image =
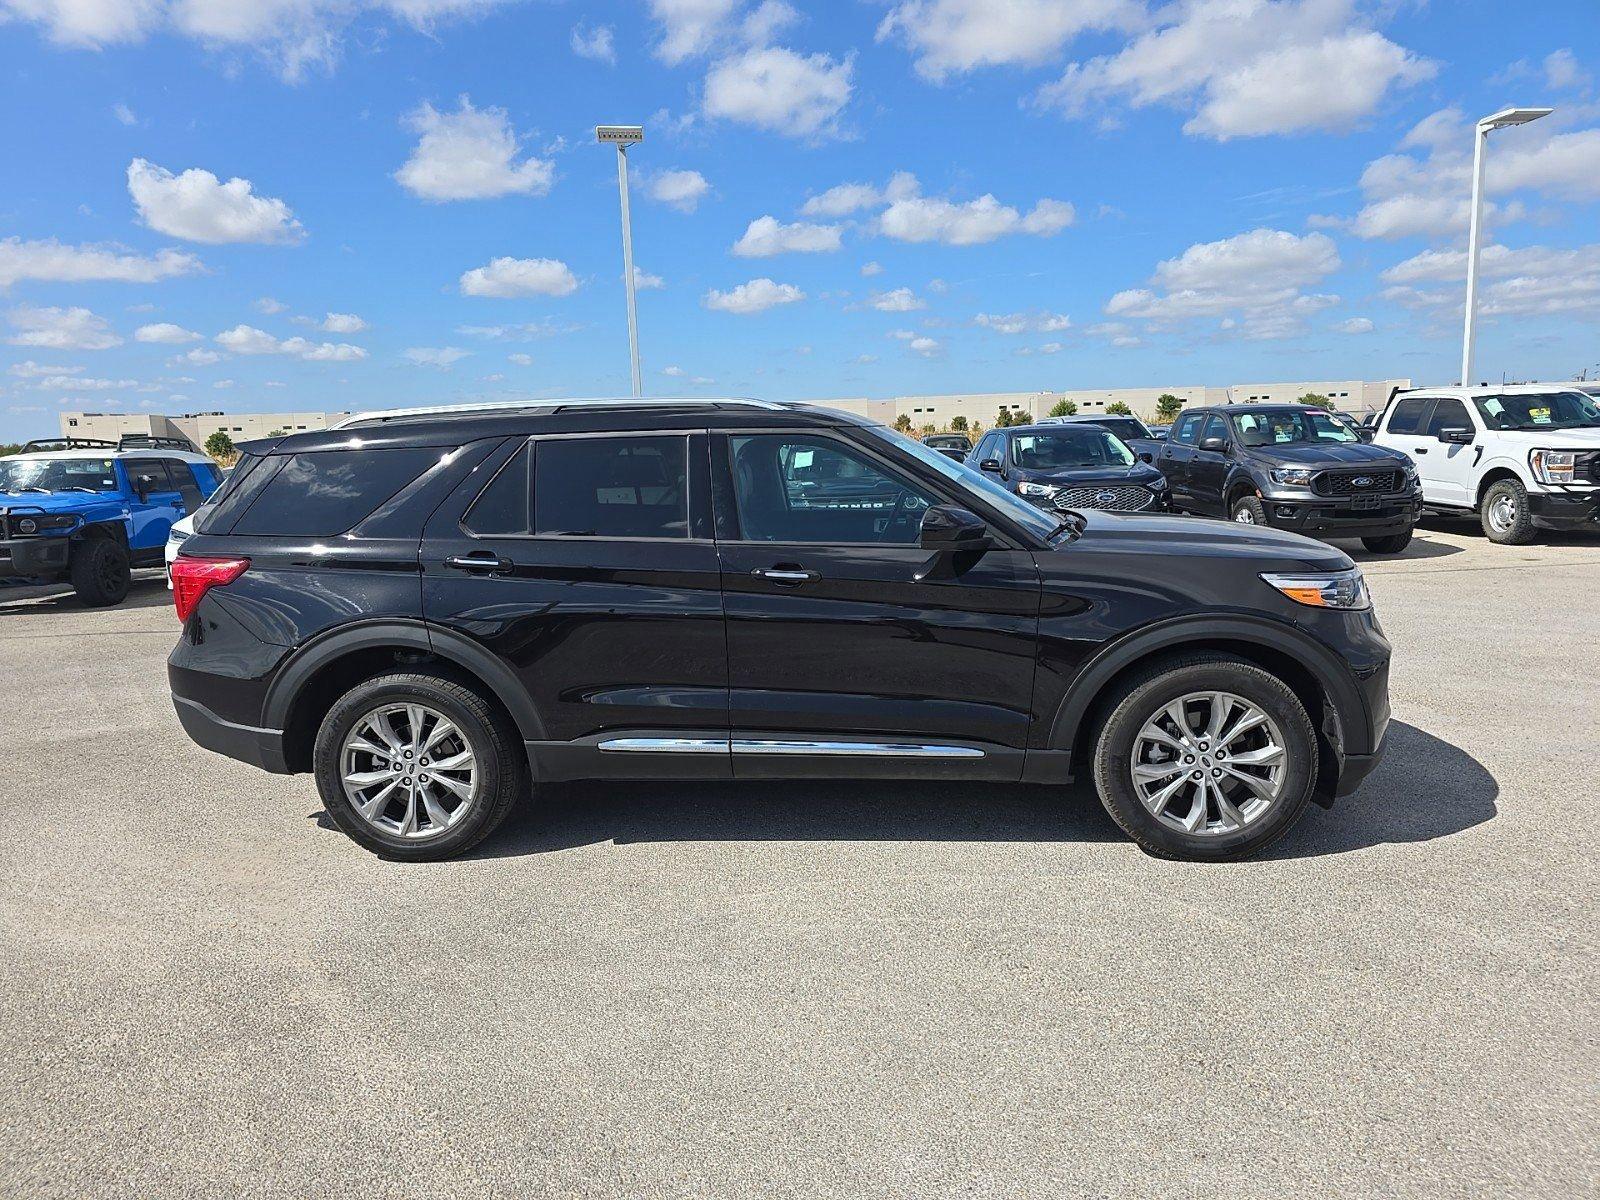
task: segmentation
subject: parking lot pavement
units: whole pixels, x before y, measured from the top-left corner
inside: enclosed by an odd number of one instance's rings
[[[1120,837],[1089,793],[1016,787],[575,785],[554,789],[467,862],[407,867],[372,859],[326,825],[309,779],[271,777],[195,748],[181,735],[167,697],[162,663],[177,630],[159,576],[138,584],[127,606],[87,613],[57,589],[0,592],[0,743],[6,751],[0,884],[0,1193],[10,1197],[241,1195],[998,1196],[1591,1195],[1597,1162],[1594,748],[1600,703],[1600,538],[1501,549],[1465,526],[1436,526],[1397,559],[1363,556],[1396,655],[1390,755],[1365,788],[1330,812],[1316,808],[1266,860],[1210,868],[1153,861]]]

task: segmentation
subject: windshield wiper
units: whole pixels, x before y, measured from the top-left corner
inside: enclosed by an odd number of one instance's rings
[[[50,489],[32,485],[17,488],[17,492],[36,492],[44,494],[50,494]]]

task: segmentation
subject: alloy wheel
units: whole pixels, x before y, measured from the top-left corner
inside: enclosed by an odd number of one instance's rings
[[[1233,693],[1206,691],[1186,694],[1164,705],[1147,719],[1135,738],[1130,765],[1135,794],[1148,811],[1166,826],[1190,835],[1215,836],[1235,833],[1265,818],[1282,796],[1288,760],[1283,734],[1274,720],[1257,705]]]
[[[1234,513],[1233,519],[1236,523],[1255,524],[1255,520],[1252,510],[1247,506],[1240,506]]]
[[[463,734],[449,717],[428,706],[410,702],[384,704],[357,719],[343,745],[340,757],[340,773],[344,794],[357,814],[375,829],[411,840],[429,840],[450,830],[466,815],[478,798],[481,780],[476,758]]]

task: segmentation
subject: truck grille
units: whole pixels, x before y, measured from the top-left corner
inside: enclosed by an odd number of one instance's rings
[[[1402,490],[1403,472],[1398,469],[1386,469],[1370,471],[1357,470],[1323,471],[1313,479],[1313,491],[1319,495],[1340,497],[1356,495],[1371,495],[1397,492]],[[1357,480],[1367,481],[1358,484]]]
[[[1061,489],[1051,498],[1056,508],[1077,509],[1094,509],[1128,511],[1139,511],[1150,507],[1154,501],[1154,493],[1148,488],[1137,485],[1105,485],[1074,487]]]

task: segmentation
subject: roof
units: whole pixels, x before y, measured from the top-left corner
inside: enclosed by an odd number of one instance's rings
[[[1093,424],[1107,419],[1114,420],[1135,420],[1143,424],[1142,420],[1132,413],[1103,413],[1098,415],[1092,414],[1073,414],[1041,418],[1039,423],[1062,424]]]
[[[1584,386],[1581,382],[1563,381],[1559,382],[1500,385],[1418,387],[1396,391],[1395,396],[1447,396],[1459,398],[1469,398],[1506,395],[1544,394],[1561,391],[1580,391]]]
[[[121,449],[109,448],[82,448],[52,451],[24,451],[14,455],[6,456],[6,461],[16,459],[39,460],[94,460],[148,458],[155,457],[173,459],[194,463],[212,463],[212,459],[206,454],[159,447],[132,447]]]

